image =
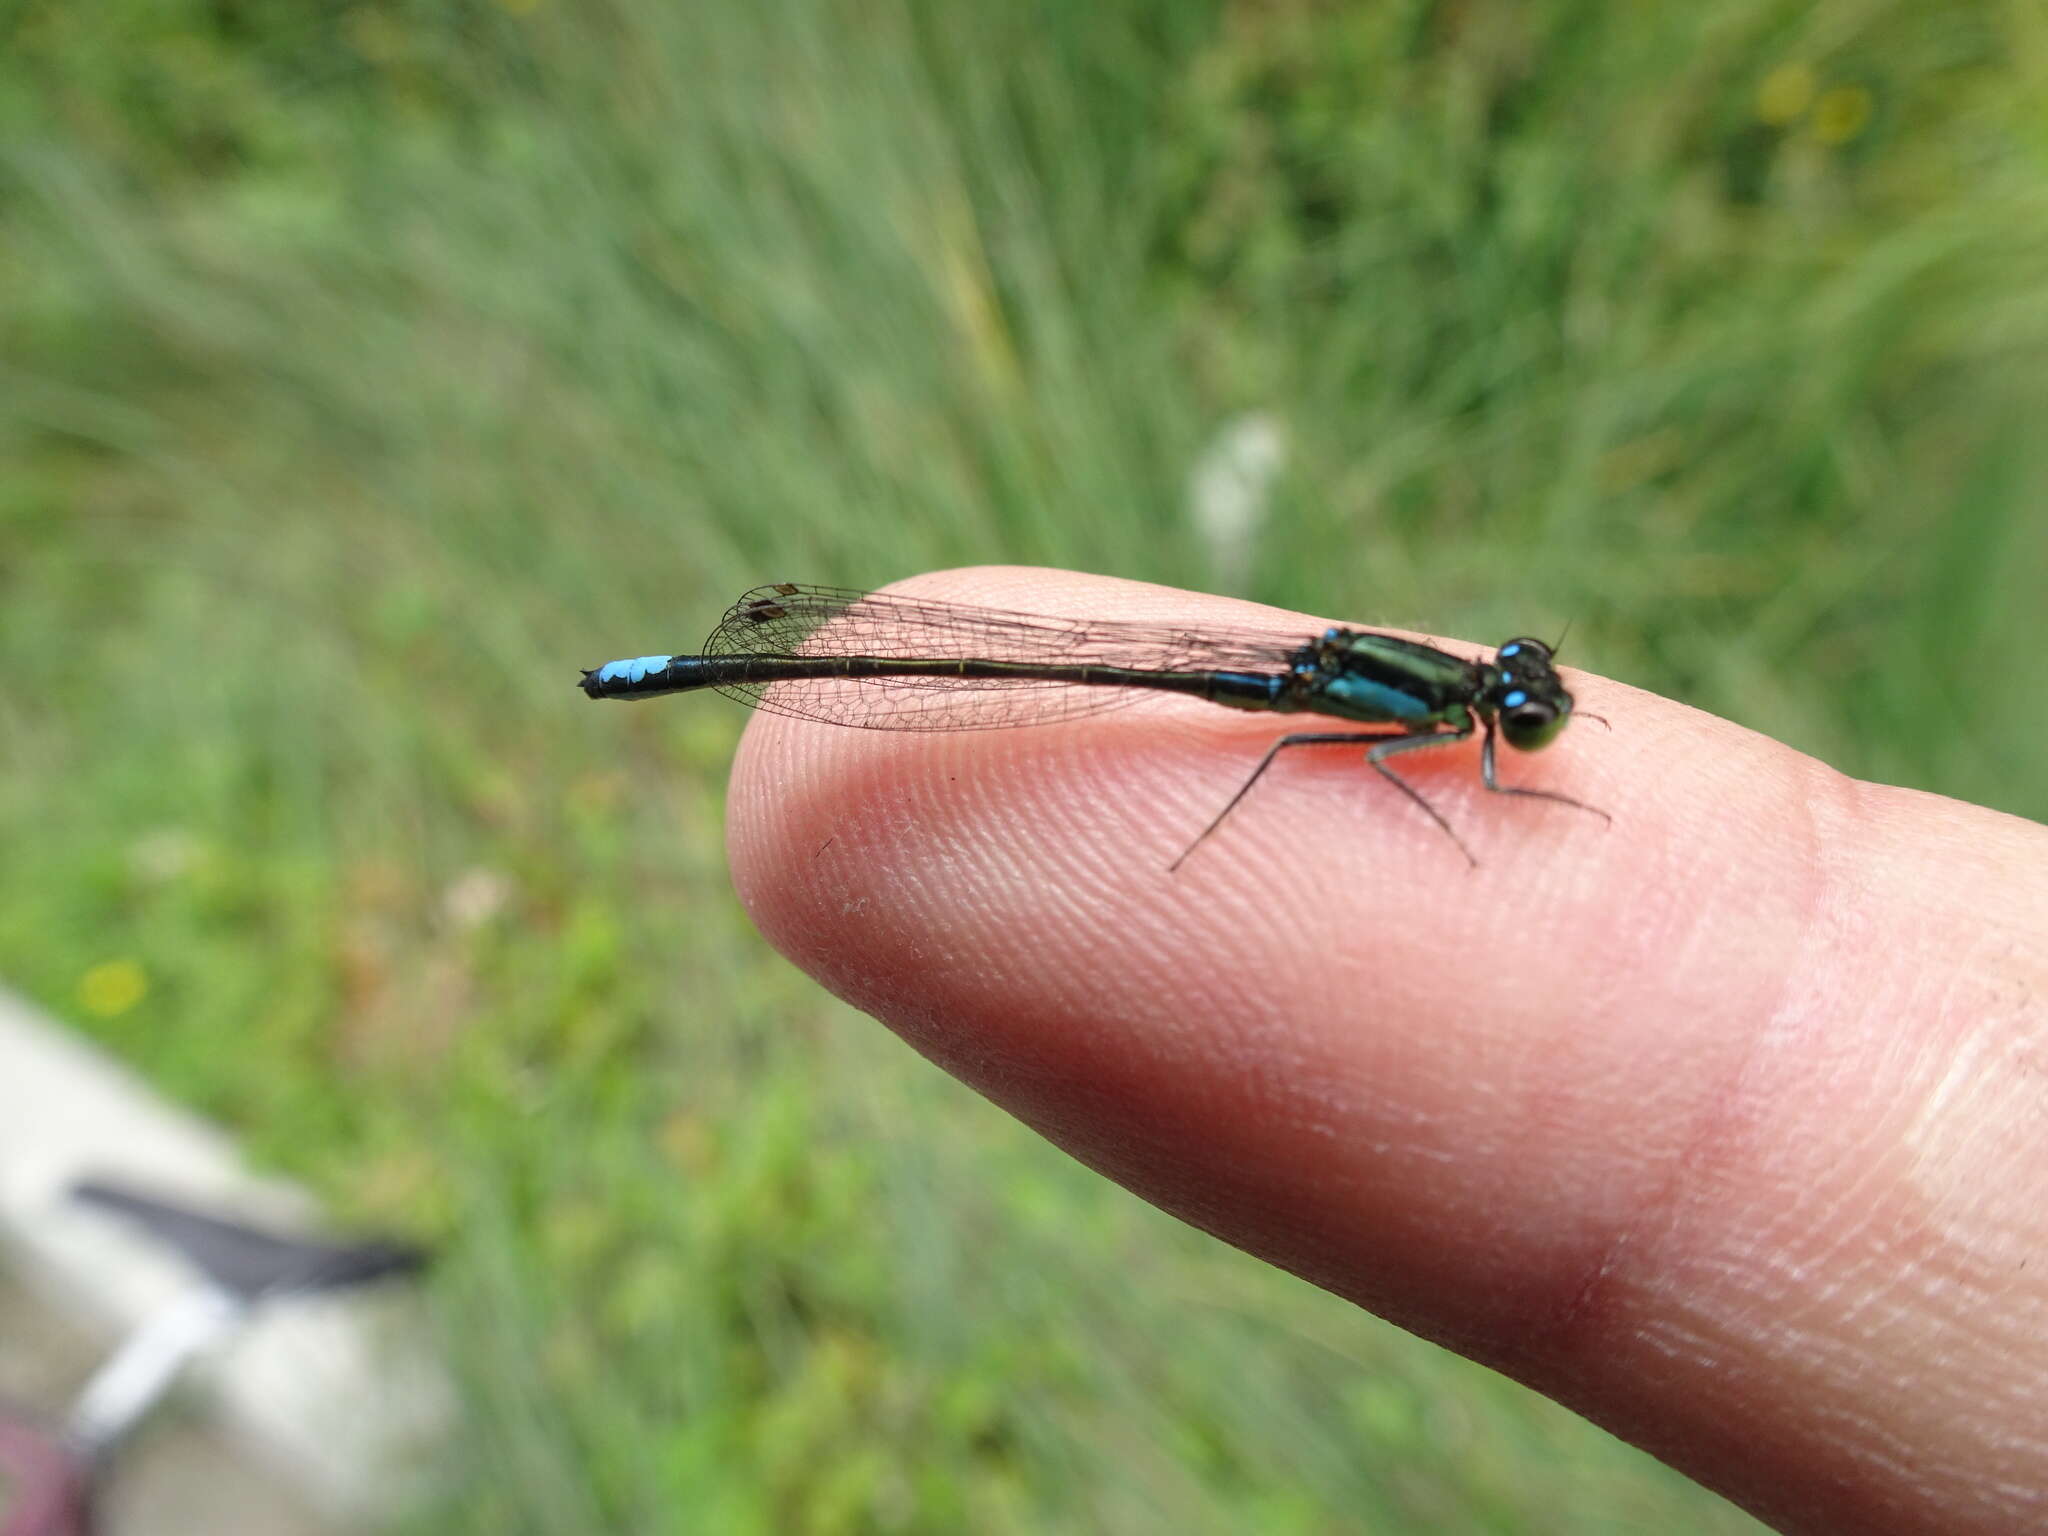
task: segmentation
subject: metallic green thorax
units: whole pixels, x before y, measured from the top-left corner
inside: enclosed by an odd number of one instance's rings
[[[1419,732],[1436,726],[1462,733],[1473,730],[1475,718],[1490,725],[1497,719],[1509,745],[1526,751],[1542,747],[1555,737],[1572,710],[1572,699],[1557,677],[1548,645],[1525,636],[1502,646],[1491,663],[1470,662],[1427,645],[1384,634],[1333,628],[1302,650],[1269,707],[1278,711],[1312,713],[1363,722],[1392,722]]]

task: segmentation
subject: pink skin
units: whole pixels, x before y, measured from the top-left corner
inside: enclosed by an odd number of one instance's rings
[[[1544,754],[1501,753],[1502,781],[1568,792],[1615,818],[1485,794],[1474,742],[1397,761],[1470,842],[1481,869],[1344,747],[1292,751],[1176,876],[1164,871],[1282,728],[1327,729],[1173,700],[1035,729],[929,735],[839,729],[762,714],[751,723],[732,778],[730,847],[738,888],[764,934],[826,985],[1094,1168],[1194,1224],[1556,1397],[1789,1532],[2010,1532],[2043,1524],[2048,1483],[2048,830],[1928,795],[1855,782],[1762,736],[1661,698],[1566,669],[1567,686],[1613,730],[1578,721]],[[1171,590],[1048,571],[988,568],[918,578],[916,594],[1044,612],[1249,624],[1310,635],[1329,622]]]

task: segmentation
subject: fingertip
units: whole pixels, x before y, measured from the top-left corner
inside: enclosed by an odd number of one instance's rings
[[[1998,998],[2048,994],[2042,829],[1931,797],[1857,784],[1759,734],[1576,670],[1569,686],[1612,731],[1577,733],[1514,763],[1514,785],[1568,795],[1606,820],[1482,789],[1469,749],[1415,754],[1414,779],[1473,842],[1477,868],[1346,750],[1285,765],[1213,837],[1189,843],[1273,736],[1274,722],[1185,705],[1027,730],[921,736],[756,719],[735,768],[731,831],[736,879],[765,933],[832,988],[1096,1168],[1210,1231],[1560,1396],[1750,1503],[1820,1522],[1854,1508],[1860,1433],[1964,1462],[1996,1425],[1948,1392],[1959,1359],[1987,1384],[2027,1357],[2021,1322],[2048,1306],[2029,1279],[2027,1307],[1975,1305],[1973,1286],[2011,1301],[2013,1233],[2045,1237],[2026,1182],[1986,1156],[2037,1147],[2029,1101],[1999,1068],[2027,1045]],[[982,570],[933,579],[940,595],[1046,612],[1114,612],[1315,627],[1208,599],[1049,573]],[[1893,1310],[1879,1340],[1866,1304],[1937,1204],[1946,1287]],[[1909,1456],[1878,1476],[1895,1508],[1929,1496]]]

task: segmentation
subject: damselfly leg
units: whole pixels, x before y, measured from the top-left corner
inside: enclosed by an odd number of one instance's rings
[[[1482,778],[1485,786],[1491,792],[1518,797],[1540,799],[1568,806],[1601,816],[1610,827],[1613,819],[1610,813],[1560,793],[1546,790],[1502,785],[1497,780],[1495,768],[1495,729],[1489,721],[1484,733],[1481,757]]]
[[[1281,737],[1272,744],[1252,772],[1221,811],[1168,867],[1172,873],[1228,818],[1282,751],[1292,747],[1372,744],[1365,755],[1371,766],[1417,804],[1454,842],[1475,868],[1478,862],[1446,819],[1408,782],[1384,763],[1384,759],[1400,752],[1463,741],[1471,735],[1470,727],[1462,731],[1296,733]]]

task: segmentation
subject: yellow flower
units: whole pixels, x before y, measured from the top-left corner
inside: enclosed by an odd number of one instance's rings
[[[84,973],[78,985],[78,1000],[86,1011],[101,1018],[113,1018],[128,1012],[145,998],[149,989],[149,978],[140,963],[132,959],[123,958],[104,962],[94,966]]]
[[[1860,85],[1832,87],[1820,96],[1813,110],[1813,132],[1823,144],[1842,145],[1857,137],[1869,123],[1874,111],[1874,101],[1871,91]]]
[[[1781,128],[1789,125],[1803,115],[1814,100],[1818,83],[1810,66],[1796,62],[1782,65],[1771,71],[1760,84],[1756,98],[1756,115],[1766,124]]]

